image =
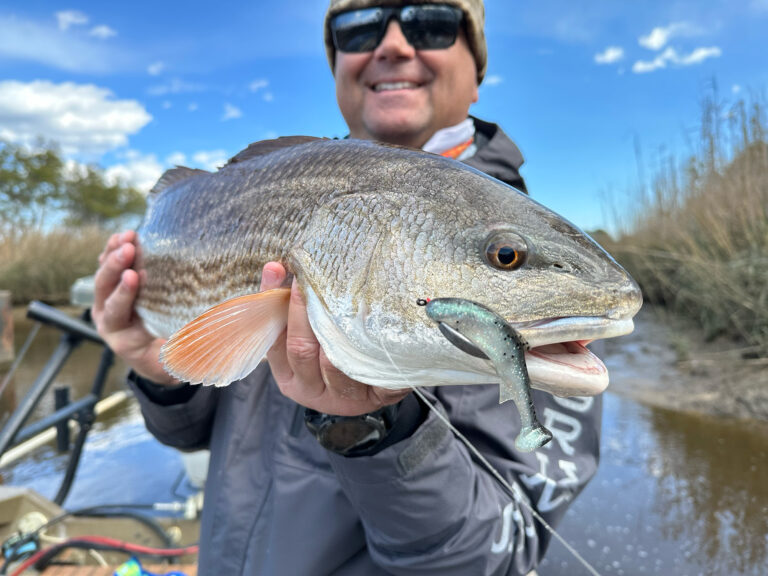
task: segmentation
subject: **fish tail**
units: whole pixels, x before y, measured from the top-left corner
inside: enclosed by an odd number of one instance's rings
[[[518,450],[525,452],[530,452],[543,446],[549,442],[553,436],[551,432],[536,420],[533,425],[523,427],[518,435],[515,439],[515,445]]]

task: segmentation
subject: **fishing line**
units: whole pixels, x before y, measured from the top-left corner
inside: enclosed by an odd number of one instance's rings
[[[425,395],[407,380],[391,357],[388,351],[381,341],[382,348],[390,361],[397,371],[401,378],[424,403],[465,445],[470,451],[487,469],[494,477],[510,494],[515,502],[522,504],[545,529],[557,540],[594,576],[601,576],[593,566],[573,547],[549,525],[527,500],[516,483],[510,484],[482,454],[449,420],[446,416],[439,411]]]

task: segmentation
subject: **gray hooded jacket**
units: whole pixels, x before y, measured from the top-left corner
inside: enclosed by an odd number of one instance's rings
[[[411,435],[371,456],[348,458],[324,450],[305,427],[303,408],[281,394],[265,361],[248,377],[225,388],[183,386],[169,391],[133,377],[132,382],[149,430],[162,442],[183,450],[210,448],[211,456],[201,528],[199,575],[325,576],[526,574],[538,564],[551,537],[528,510],[533,507],[555,527],[571,502],[597,470],[602,398],[559,398],[533,391],[539,418],[555,435],[546,447],[528,455],[516,451],[513,442],[521,423],[513,403],[498,404],[498,386],[452,386],[424,390],[430,399],[516,489],[512,497],[432,412]],[[524,190],[518,170],[524,160],[514,143],[495,125],[476,120],[478,152],[467,163]]]

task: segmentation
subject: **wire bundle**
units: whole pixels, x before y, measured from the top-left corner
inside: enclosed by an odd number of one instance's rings
[[[12,572],[10,576],[20,576],[28,569],[32,567],[39,571],[43,570],[55,557],[65,550],[74,548],[103,551],[123,552],[131,556],[145,556],[165,558],[174,558],[186,555],[198,554],[198,545],[181,548],[154,548],[130,543],[110,538],[95,536],[88,536],[69,539],[63,542],[37,552],[30,557]]]
[[[30,533],[15,535],[4,543],[2,549],[5,562],[0,569],[0,576],[5,576],[11,563],[24,561],[11,575],[20,575],[27,569],[33,566],[40,571],[46,566],[60,553],[69,548],[77,548],[95,551],[111,551],[122,552],[132,556],[144,556],[174,559],[181,556],[197,554],[198,546],[176,548],[162,527],[151,517],[125,508],[142,508],[153,509],[153,505],[100,505],[66,512],[50,520]],[[40,550],[40,542],[46,540],[51,541],[51,537],[45,537],[45,531],[52,526],[71,516],[115,517],[128,517],[142,523],[161,538],[164,548],[148,547],[101,536],[88,536],[66,539]]]

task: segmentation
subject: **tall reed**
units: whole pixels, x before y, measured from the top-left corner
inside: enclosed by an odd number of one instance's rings
[[[637,194],[628,227],[611,250],[639,282],[647,300],[662,304],[698,322],[707,337],[726,335],[760,348],[763,354],[768,354],[768,148],[764,104],[740,101],[728,108],[719,102],[715,92],[704,100],[700,137],[692,154],[682,161],[669,154],[653,175],[650,189]]]
[[[46,232],[35,228],[11,231],[0,236],[0,289],[10,290],[14,303],[21,304],[37,299],[56,304],[66,303],[69,299],[69,290],[72,284],[77,278],[93,274],[97,267],[97,259],[106,242],[109,233],[98,227],[91,226],[79,228],[56,228]]]

